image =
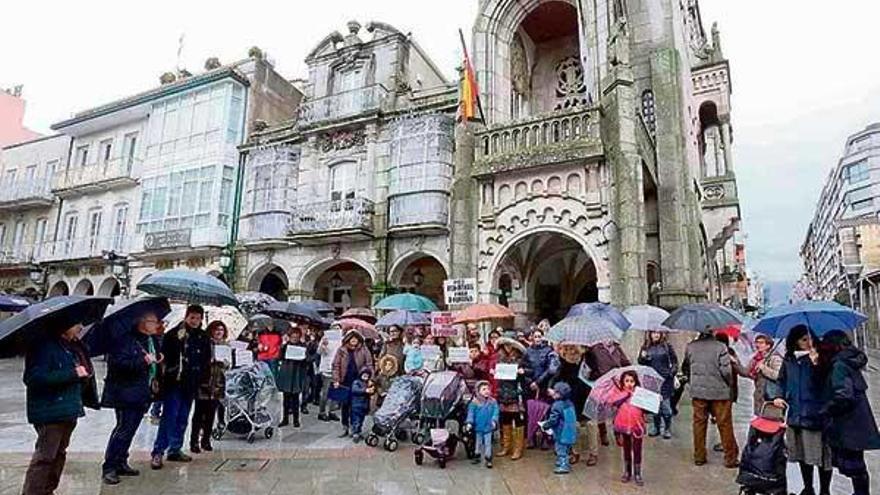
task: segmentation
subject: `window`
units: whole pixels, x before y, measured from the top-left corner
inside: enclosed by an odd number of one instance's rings
[[[125,163],[125,168],[130,172],[133,166],[138,136],[137,131],[132,133],[129,133],[124,136],[123,151]]]
[[[136,230],[138,233],[151,232],[184,228],[209,226],[212,211],[217,211],[217,197],[213,196],[216,170],[216,166],[205,166],[207,167],[194,168],[160,176],[144,179],[141,188],[141,203]]]
[[[56,159],[46,162],[46,173],[50,176],[61,172],[62,170],[60,167],[60,160]]]
[[[352,161],[346,161],[334,165],[330,168],[331,200],[336,201],[344,199],[351,199],[355,197],[355,183],[356,163]]]
[[[42,246],[45,241],[45,237],[47,229],[47,218],[39,218],[36,222],[35,226],[34,235],[34,253],[35,257],[39,257],[42,251]]]
[[[34,184],[36,180],[37,170],[37,165],[30,165],[25,170],[25,178],[26,184],[30,185]]]
[[[873,208],[873,199],[869,199],[864,200],[856,201],[851,204],[852,211],[860,211]]]
[[[230,217],[233,207],[232,202],[232,198],[234,174],[234,168],[229,166],[224,166],[220,189],[220,199],[218,221],[218,226],[225,227],[229,225]]]
[[[3,184],[5,188],[10,188],[14,185],[17,172],[17,169],[7,169],[3,177]]]
[[[124,251],[124,242],[126,234],[126,228],[128,213],[128,204],[123,204],[115,206],[113,220],[113,229],[112,250],[118,253]]]
[[[63,233],[64,237],[64,254],[68,254],[72,251],[75,240],[76,239],[78,223],[78,215],[75,213],[69,213],[65,219],[64,229]]]
[[[0,224],[0,247],[4,246],[5,245],[6,237],[6,225],[4,224]]]
[[[102,212],[101,210],[94,210],[89,213],[89,225],[88,229],[89,245],[90,252],[94,253],[99,247],[99,242],[101,230]]]
[[[86,145],[76,147],[75,158],[76,164],[81,167],[87,166],[89,147],[90,146]]]
[[[113,139],[108,139],[100,142],[100,157],[101,163],[106,165],[110,161],[112,153],[112,149]]]
[[[850,165],[844,170],[844,175],[850,184],[854,184],[869,179],[870,171],[867,160],[863,160]]]
[[[642,116],[652,136],[656,134],[656,124],[655,101],[654,95],[652,90],[648,89],[643,92],[642,97]]]
[[[25,239],[26,225],[26,221],[18,221],[15,226],[13,238],[13,251],[17,253],[21,251]]]

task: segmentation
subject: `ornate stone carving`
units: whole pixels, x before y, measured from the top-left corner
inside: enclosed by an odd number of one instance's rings
[[[579,59],[575,56],[571,56],[560,61],[555,70],[557,79],[556,84],[556,96],[558,100],[556,107],[557,111],[587,105],[585,76],[583,68]]]
[[[516,35],[511,46],[510,61],[511,59],[511,80],[514,91],[518,94],[528,98],[530,91],[530,77],[527,59],[524,46],[520,37]]]
[[[349,131],[339,131],[327,133],[320,136],[317,143],[319,149],[323,152],[327,152],[346,149],[357,146],[363,146],[365,143],[365,132],[361,129]]]
[[[704,188],[704,196],[706,200],[716,200],[721,199],[725,196],[725,192],[724,187],[720,185],[710,186]]]

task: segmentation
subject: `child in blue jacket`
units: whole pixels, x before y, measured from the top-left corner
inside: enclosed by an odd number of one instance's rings
[[[539,423],[540,427],[555,438],[555,450],[557,458],[554,473],[559,474],[567,474],[571,472],[570,457],[571,450],[577,439],[577,415],[573,404],[570,399],[571,389],[566,382],[557,382],[549,392],[554,401],[547,420]]]
[[[359,443],[362,439],[362,430],[364,421],[369,412],[370,406],[370,397],[373,391],[370,370],[365,368],[361,372],[359,377],[352,383],[351,392],[351,418],[352,438],[354,443]]]
[[[476,384],[476,394],[473,400],[469,405],[466,422],[467,426],[474,431],[476,439],[476,455],[472,462],[479,465],[481,456],[485,459],[486,468],[492,468],[492,441],[493,431],[498,428],[500,411],[498,404],[491,394],[491,389],[488,381],[481,381]]]

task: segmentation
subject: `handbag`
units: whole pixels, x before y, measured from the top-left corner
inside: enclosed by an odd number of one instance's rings
[[[339,403],[344,403],[349,401],[351,396],[351,391],[350,387],[342,386],[337,387],[332,387],[328,389],[328,393],[327,398],[332,401]]]

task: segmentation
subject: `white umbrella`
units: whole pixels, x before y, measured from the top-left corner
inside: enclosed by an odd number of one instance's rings
[[[222,307],[210,306],[204,306],[205,311],[204,322],[203,326],[205,327],[214,320],[218,320],[224,323],[228,332],[228,339],[235,339],[245,327],[247,324],[247,320],[237,308],[226,306]],[[182,322],[185,316],[187,304],[172,304],[170,313],[163,319],[166,325],[166,329],[170,329]]]
[[[632,323],[631,329],[648,331],[653,330],[662,330],[669,331],[662,324],[671,314],[661,308],[649,305],[638,305],[629,307],[623,312],[624,316]]]

